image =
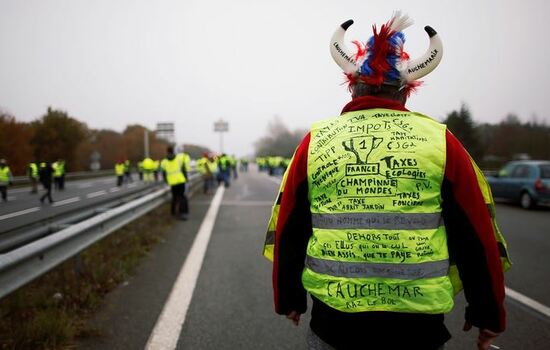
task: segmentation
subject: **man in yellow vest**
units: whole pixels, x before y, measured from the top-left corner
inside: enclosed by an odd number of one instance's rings
[[[29,164],[27,172],[28,172],[29,179],[31,183],[31,194],[38,193],[39,170],[37,162],[31,162]]]
[[[60,159],[58,160],[52,164],[52,166],[54,173],[54,181],[55,189],[58,190],[64,190],[65,174],[65,164],[64,160]]]
[[[185,177],[187,178],[191,171],[191,158],[189,154],[183,151],[176,155],[176,157],[181,164],[183,164],[183,168],[182,169]]]
[[[161,165],[164,180],[171,188],[172,195],[171,210],[171,214],[182,220],[187,220],[189,211],[187,198],[185,194],[185,190],[186,178],[184,174],[185,165],[180,158],[175,156],[174,148],[170,146],[167,149],[167,154],[166,158],[162,160]]]
[[[5,159],[0,159],[0,191],[1,197],[4,202],[7,202],[7,187],[12,184],[13,179],[12,174],[8,165],[7,164]]]
[[[125,166],[123,161],[120,160],[115,163],[115,174],[117,178],[117,186],[120,187],[122,186],[124,180],[125,170]]]
[[[209,192],[210,188],[214,188],[214,176],[216,167],[215,163],[213,168],[212,164],[213,160],[211,158],[209,152],[204,152],[202,157],[196,163],[196,170],[200,173],[203,180],[203,193],[206,194]]]
[[[402,30],[413,24],[409,18],[398,12],[380,30],[373,28],[374,34],[364,48],[357,40],[355,53],[346,46],[344,36],[351,20],[338,27],[330,42],[332,57],[348,77],[352,100],[344,108],[340,116],[315,123],[297,149],[282,183],[269,226],[264,252],[273,262],[273,287],[276,312],[298,324],[302,313],[306,311],[308,292],[313,300],[308,344],[311,349],[441,349],[451,337],[443,322],[443,315],[453,308],[454,295],[464,288],[467,304],[464,329],[479,328],[478,349],[487,349],[505,326],[503,271],[510,266],[505,242],[496,224],[494,202],[483,175],[458,140],[441,124],[428,117],[404,108],[410,92],[420,85],[419,81],[439,64],[443,51],[439,34],[429,26],[425,28],[430,40],[428,52],[414,60],[403,51],[404,37]]]
[[[143,180],[145,183],[149,183],[154,181],[154,176],[155,164],[154,160],[149,157],[147,157],[143,160],[142,164],[143,168]]]

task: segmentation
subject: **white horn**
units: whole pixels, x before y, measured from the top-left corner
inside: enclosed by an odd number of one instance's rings
[[[331,55],[335,62],[342,68],[345,73],[355,73],[359,68],[357,63],[354,58],[355,54],[345,45],[344,40],[346,30],[355,22],[350,19],[340,25],[334,33],[331,39],[330,45],[330,49]]]
[[[425,76],[435,69],[441,61],[443,53],[443,48],[441,40],[437,32],[431,26],[426,26],[424,29],[430,37],[430,46],[424,55],[414,60],[410,60],[404,73],[404,76],[407,82],[417,80]]]

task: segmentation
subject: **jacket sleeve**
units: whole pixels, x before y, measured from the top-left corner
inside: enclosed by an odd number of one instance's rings
[[[495,235],[495,228],[491,214],[491,210],[487,205],[482,193],[482,188],[475,171],[476,166],[462,145],[451,133],[447,131],[446,139],[447,145],[447,157],[444,180],[442,188],[443,212],[448,238],[449,252],[451,263],[456,264],[463,285],[467,303],[465,319],[476,327],[488,329],[495,332],[505,331],[506,323],[504,305],[504,280],[499,248]]]
[[[275,233],[273,271],[273,283],[275,311],[280,314],[286,315],[293,311],[304,313],[307,308],[307,294],[302,285],[301,277],[304,266],[307,244],[312,232],[311,223],[311,213],[309,207],[307,177],[307,156],[309,145],[310,135],[308,134],[302,141],[296,151],[287,173],[284,188],[279,195],[280,206],[278,219],[276,225]]]

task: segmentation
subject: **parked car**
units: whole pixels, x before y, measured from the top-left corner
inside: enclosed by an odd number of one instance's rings
[[[529,209],[542,204],[550,204],[550,161],[534,160],[526,161],[514,161],[507,163],[505,167],[492,176],[487,176],[494,198],[501,198],[517,202],[525,209]]]

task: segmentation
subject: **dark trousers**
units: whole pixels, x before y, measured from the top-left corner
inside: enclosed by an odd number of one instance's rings
[[[214,188],[214,178],[212,174],[207,174],[203,175],[203,191],[206,195],[211,188]]]
[[[3,185],[0,185],[0,190],[1,196],[3,201],[7,201],[7,186]]]
[[[123,175],[119,175],[118,177],[117,175],[117,185],[118,187],[122,186],[124,177]]]
[[[171,186],[172,198],[171,207],[171,211],[172,215],[177,215],[188,214],[189,211],[187,198],[185,194],[185,183],[181,183],[183,184],[179,184]]]
[[[29,193],[37,193],[38,191],[38,180],[36,178],[32,177],[30,177],[31,187],[31,192]]]
[[[40,199],[41,203],[42,202],[46,199],[44,198],[48,198],[49,202],[52,203],[53,201],[52,197],[51,196],[51,183],[49,184],[44,184],[44,188],[47,192],[45,194],[44,193]]]

